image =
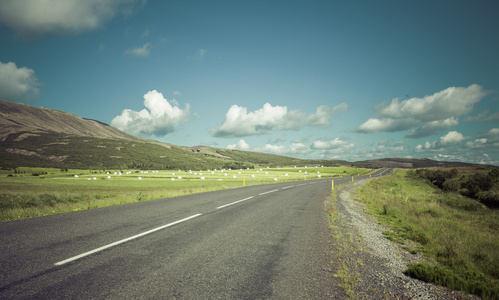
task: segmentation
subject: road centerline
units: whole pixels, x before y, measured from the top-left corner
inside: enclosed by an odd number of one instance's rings
[[[136,235],[123,239],[101,247],[92,250],[64,260],[55,263],[54,265],[59,266],[79,259],[90,255],[104,250],[118,245],[129,241],[152,233],[171,226],[181,223],[194,218],[203,215],[200,213],[165,225],[164,225]]]
[[[275,192],[279,191],[277,190],[279,189],[274,189],[276,190],[273,190],[265,192],[259,194],[260,196],[263,195]]]
[[[253,198],[253,196],[251,196],[234,202],[233,202],[217,207],[217,209],[220,209],[234,204],[248,200]]]

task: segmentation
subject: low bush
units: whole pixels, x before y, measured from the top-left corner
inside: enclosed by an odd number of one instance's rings
[[[460,276],[447,267],[437,265],[433,265],[425,262],[419,262],[421,263],[411,264],[406,271],[407,275],[429,283],[435,283],[449,288],[455,290],[459,290],[480,296],[483,299],[498,299],[499,295],[499,288],[490,285],[482,274],[475,272],[466,272],[465,276]]]
[[[477,194],[477,197],[480,202],[488,207],[493,208],[499,208],[499,194],[495,191],[482,191]]]
[[[430,169],[418,169],[414,171],[409,171],[408,176],[412,178],[421,178],[428,181],[445,192],[450,193],[458,193],[462,195],[479,201],[483,204],[491,208],[499,208],[499,202],[497,194],[494,188],[499,178],[499,168],[493,168],[488,171],[478,170],[473,171],[471,174],[462,175],[458,177],[458,172],[456,168],[449,171]],[[469,203],[463,206],[459,203],[457,204],[450,200],[449,204],[454,207],[461,207],[466,210],[475,209],[474,206]]]

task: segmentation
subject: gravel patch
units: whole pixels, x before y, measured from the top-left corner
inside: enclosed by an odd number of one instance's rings
[[[475,296],[456,291],[451,291],[443,287],[423,282],[405,275],[404,272],[409,264],[424,260],[423,256],[411,254],[400,245],[385,238],[382,232],[388,229],[379,224],[374,217],[364,212],[365,208],[363,204],[355,200],[355,190],[370,180],[362,180],[341,187],[337,192],[337,199],[330,204],[337,212],[337,218],[334,223],[338,229],[333,231],[333,239],[336,239],[337,248],[336,259],[333,263],[338,270],[344,269],[346,276],[336,273],[335,277],[345,277],[344,282],[345,296],[352,298],[377,299],[481,299]]]

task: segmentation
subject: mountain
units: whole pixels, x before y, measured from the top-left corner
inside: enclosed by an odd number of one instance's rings
[[[204,146],[184,147],[133,136],[101,122],[83,118],[67,112],[45,108],[40,108],[12,102],[0,101],[0,168],[9,169],[21,166],[92,169],[129,169],[133,168],[152,169],[193,169],[252,168],[256,165],[276,167],[278,166],[309,165],[339,166],[344,165],[371,168],[393,167],[398,168],[413,168],[439,166],[482,166],[456,162],[444,162],[422,159],[391,158],[353,162],[338,160],[320,160],[302,159],[263,153],[224,149]]]
[[[41,134],[49,132],[79,136],[87,136],[91,137],[123,139],[137,140],[141,139],[123,132],[113,127],[98,121],[86,119],[77,116],[63,111],[45,108],[39,108],[23,104],[3,101],[0,101],[0,141],[5,141],[10,134],[25,133],[17,138],[22,139],[33,134]]]
[[[349,164],[344,161],[303,160],[289,157],[261,153],[214,148],[205,146],[189,147],[184,147],[141,138],[128,134],[101,122],[82,118],[67,112],[45,108],[40,108],[12,102],[0,101],[0,168],[15,168],[21,166],[67,168],[100,169],[120,169],[133,168],[156,169],[191,169],[252,168],[256,165],[278,166],[312,164],[334,165]]]

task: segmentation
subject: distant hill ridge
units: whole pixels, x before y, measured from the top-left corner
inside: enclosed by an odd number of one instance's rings
[[[48,108],[40,108],[12,102],[0,101],[0,168],[33,167],[50,167],[94,169],[129,169],[133,168],[152,169],[187,169],[244,168],[259,165],[269,166],[316,165],[333,166],[350,165],[368,168],[380,168],[384,167],[403,168],[442,166],[480,166],[464,163],[442,162],[425,159],[390,158],[355,162],[340,160],[324,160],[302,159],[270,154],[247,151],[230,150],[204,146],[184,147],[138,137],[128,134],[102,122],[83,118],[67,112]]]
[[[28,105],[4,101],[0,101],[0,141],[2,141],[9,135],[17,132],[34,133],[52,132],[82,136],[86,136],[106,138],[115,138],[137,140],[143,140],[139,138],[121,131],[102,122],[83,118],[67,112],[53,109],[32,107]]]

